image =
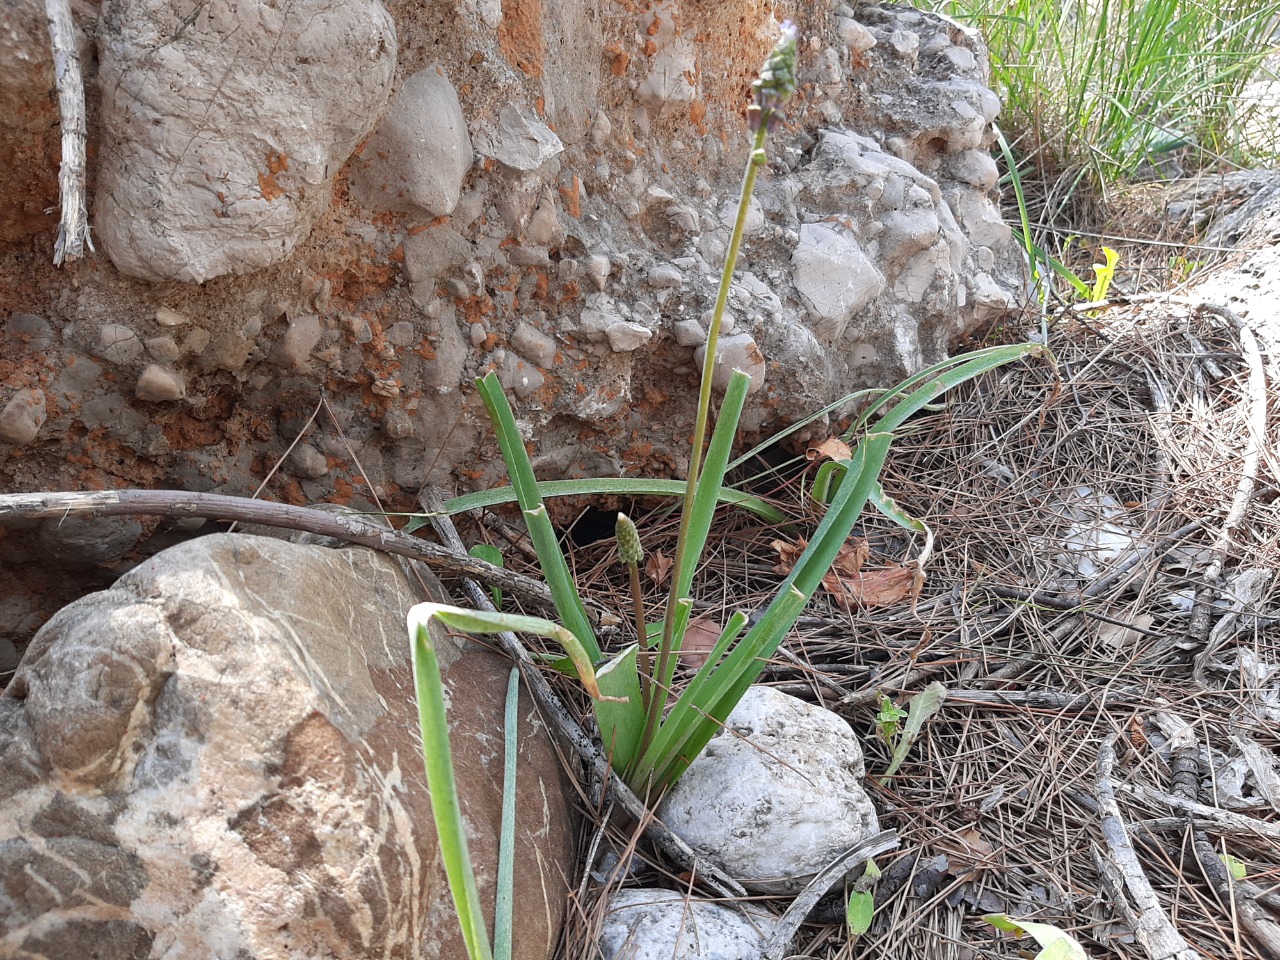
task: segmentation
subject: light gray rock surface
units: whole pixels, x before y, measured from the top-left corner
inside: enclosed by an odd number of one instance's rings
[[[354,197],[374,211],[391,210],[414,214],[425,220],[452,213],[460,200],[464,178],[472,162],[472,148],[463,112],[457,93],[443,68],[435,64],[406,78],[388,106],[386,115],[352,169],[351,186]]]
[[[657,810],[660,818],[697,851],[710,858],[751,891],[775,894],[796,893],[817,873],[858,842],[879,831],[876,812],[861,783],[865,773],[862,749],[847,722],[833,713],[764,686],[752,686],[725,722],[726,731],[719,732],[668,792]]]
[[[395,560],[360,548],[336,550],[241,534],[216,534],[172,549],[131,571],[111,588],[68,605],[39,633],[0,702],[0,954],[6,957],[249,960],[318,957],[452,958],[465,955],[438,854],[423,766],[404,617],[420,590]],[[549,959],[555,947],[574,858],[567,785],[535,708],[523,703],[517,820],[515,956]],[[491,903],[501,805],[501,730],[508,665],[501,657],[440,632],[435,637],[449,694],[452,745],[482,898]],[[433,599],[442,599],[439,584],[424,572]]]
[[[397,49],[394,22],[378,0],[298,0],[282,6],[260,0],[218,0],[190,10],[166,0],[122,0],[111,5],[98,24],[102,139],[94,227],[102,246],[120,272],[145,279],[198,282],[259,269],[287,258],[328,205],[330,182],[377,120],[389,96]]]
[[[773,929],[774,920],[763,911],[753,909],[746,915],[725,905],[685,897],[661,888],[633,888],[618,891],[609,898],[598,943],[603,960],[758,960]]]

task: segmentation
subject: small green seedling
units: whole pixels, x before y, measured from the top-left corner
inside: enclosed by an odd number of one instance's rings
[[[892,747],[896,743],[900,722],[908,716],[907,711],[899,707],[887,696],[881,694],[880,701],[880,708],[875,720],[877,734],[884,742]]]
[[[853,884],[853,888],[850,892],[846,912],[846,921],[849,932],[852,936],[860,936],[868,931],[873,920],[875,905],[873,888],[882,873],[873,859],[866,862],[862,876]]]
[[[1079,941],[1053,925],[1011,918],[1004,914],[987,914],[982,919],[999,929],[1020,936],[1032,936],[1042,948],[1035,956],[1034,960],[1089,960]]]
[[[894,719],[896,740],[891,761],[880,781],[882,786],[894,775],[906,757],[911,747],[921,732],[926,721],[940,710],[947,693],[946,688],[940,683],[935,681],[909,700],[905,724],[898,731],[896,724],[901,713],[900,709],[895,711],[899,716]]]

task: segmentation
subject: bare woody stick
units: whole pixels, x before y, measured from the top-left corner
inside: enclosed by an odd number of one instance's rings
[[[59,266],[67,259],[76,259],[83,256],[85,246],[92,250],[85,195],[87,130],[84,89],[69,0],[45,0],[46,15],[49,26],[61,123],[61,162],[59,178],[61,212],[59,228],[54,250],[54,264]]]

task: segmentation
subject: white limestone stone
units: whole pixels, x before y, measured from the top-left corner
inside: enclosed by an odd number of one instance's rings
[[[878,831],[877,815],[861,783],[865,771],[862,749],[848,723],[835,714],[764,686],[753,686],[730,715],[725,725],[667,794],[659,808],[658,816],[695,850],[713,860],[751,891],[775,894],[795,892],[850,847]]]

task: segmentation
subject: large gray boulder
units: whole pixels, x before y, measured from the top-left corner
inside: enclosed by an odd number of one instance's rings
[[[278,960],[285,958],[454,958],[465,954],[441,866],[424,773],[405,626],[408,607],[426,596],[395,560],[364,549],[329,549],[246,535],[215,535],[170,549],[121,578],[112,588],[67,606],[39,632],[0,704],[0,955],[51,960],[130,960],[148,957]],[[516,956],[550,957],[558,936],[574,856],[567,791],[555,752],[531,704],[522,704],[517,825]],[[440,632],[436,637],[447,684],[454,756],[482,898],[491,904],[502,785],[501,728],[508,665],[501,657]],[[419,568],[433,598],[443,596],[437,581]]]

